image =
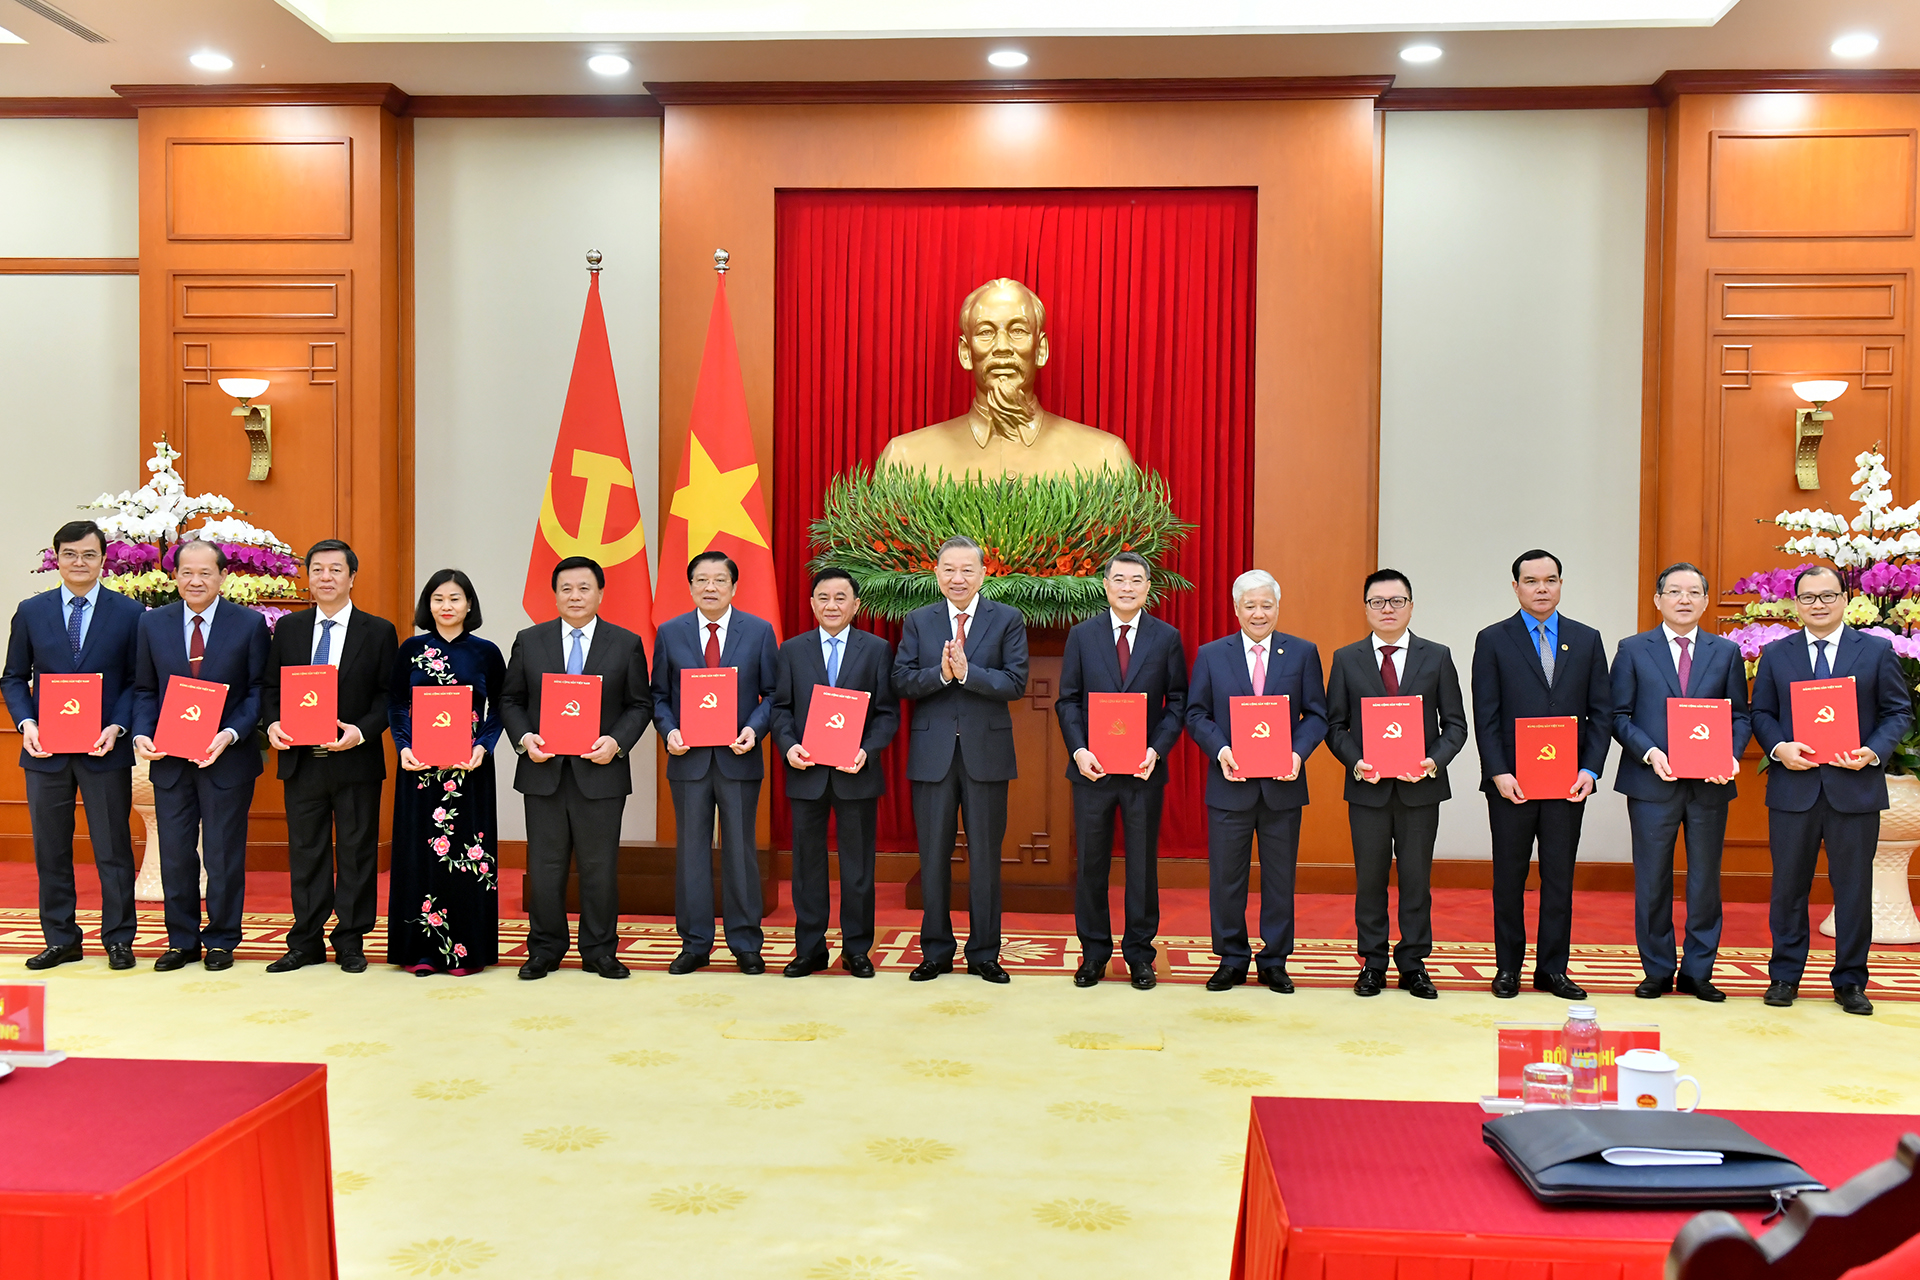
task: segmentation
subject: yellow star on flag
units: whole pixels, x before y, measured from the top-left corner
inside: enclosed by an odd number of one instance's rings
[[[725,472],[720,471],[697,437],[690,437],[690,465],[688,483],[673,494],[669,515],[687,520],[687,554],[692,557],[709,548],[716,535],[728,532],[753,545],[764,547],[768,545],[743,501],[757,483],[758,467],[753,463]]]

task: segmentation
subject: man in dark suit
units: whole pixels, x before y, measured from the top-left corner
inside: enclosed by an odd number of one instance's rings
[[[550,576],[559,617],[522,630],[515,638],[500,699],[502,724],[518,755],[513,785],[525,798],[528,845],[528,958],[517,973],[522,980],[539,980],[558,967],[569,946],[566,892],[570,872],[577,866],[579,886],[579,950],[584,969],[608,979],[625,979],[630,970],[617,959],[618,863],[621,818],[632,787],[630,751],[646,730],[651,708],[647,656],[638,634],[598,617],[606,579],[601,565],[584,556],[560,559]],[[601,681],[600,732],[586,755],[561,757],[548,752],[540,730],[543,674],[596,675]]]
[[[1167,771],[1160,766],[1183,732],[1188,676],[1181,638],[1176,628],[1144,612],[1151,590],[1149,563],[1136,552],[1120,552],[1110,560],[1103,575],[1110,611],[1075,626],[1068,635],[1055,710],[1071,761],[1067,772],[1073,791],[1078,866],[1075,914],[1083,958],[1073,978],[1077,987],[1091,987],[1101,980],[1113,953],[1108,881],[1117,813],[1125,838],[1125,926],[1121,948],[1134,988],[1145,990],[1156,986],[1154,941],[1160,919],[1157,880],[1158,841]],[[1127,773],[1105,773],[1089,744],[1089,734],[1107,726],[1089,726],[1088,693],[1144,693],[1146,700],[1147,749],[1137,768]]]
[[[146,613],[140,621],[137,643],[133,730],[135,755],[150,762],[160,852],[168,946],[153,967],[172,972],[199,958],[207,970],[227,970],[241,937],[249,808],[263,759],[256,737],[260,722],[261,690],[269,647],[269,630],[259,612],[220,599],[226,568],[225,551],[211,542],[187,539],[175,547],[174,581],[181,600]],[[227,689],[218,732],[205,759],[194,761],[160,754],[153,745],[169,679],[176,676],[224,684]],[[203,856],[207,878],[205,927],[201,921],[200,867]]]
[[[676,818],[676,915],[682,950],[668,967],[671,974],[688,974],[707,964],[715,940],[712,847],[716,816],[720,835],[722,907],[726,942],[741,973],[764,974],[762,919],[764,913],[756,847],[756,814],[765,765],[761,744],[771,725],[776,678],[777,639],[771,623],[733,607],[739,566],[723,552],[707,551],[694,556],[686,569],[695,609],[659,626],[653,681],[654,719],[670,757],[666,767]],[[688,747],[681,735],[680,684],[683,669],[733,667],[737,673],[736,739],[727,746]]]
[[[1848,1014],[1871,1015],[1873,1006],[1865,993],[1873,922],[1871,873],[1883,810],[1889,805],[1884,769],[1913,722],[1912,697],[1890,644],[1842,625],[1847,594],[1836,571],[1822,566],[1803,569],[1796,577],[1795,597],[1804,632],[1775,641],[1762,650],[1751,703],[1753,732],[1776,766],[1766,771],[1772,877],[1770,920],[1773,945],[1765,1004],[1787,1007],[1795,1000],[1809,951],[1808,901],[1820,848],[1825,845],[1834,903],[1835,961],[1830,975],[1836,1001]],[[1817,759],[1795,735],[1791,688],[1793,682],[1853,678],[1862,747],[1829,760]]]
[[[909,978],[923,982],[952,971],[956,943],[951,924],[951,867],[961,814],[965,819],[969,888],[969,935],[965,949],[967,972],[997,984],[1010,980],[999,962],[1001,931],[1000,857],[1007,817],[1007,784],[1017,773],[1009,703],[1025,695],[1028,672],[1027,627],[1017,610],[981,597],[985,554],[975,541],[958,535],[941,544],[935,571],[945,601],[913,610],[905,620],[892,676],[895,695],[915,700],[906,771],[912,784],[923,899],[920,961]]]
[[[47,948],[24,963],[35,972],[82,959],[82,933],[77,924],[73,848],[76,792],[86,808],[90,840],[102,894],[101,940],[112,970],[133,967],[135,865],[130,833],[132,749],[125,732],[131,724],[137,629],[144,610],[138,602],[101,586],[106,540],[98,524],[88,519],[63,525],[54,535],[53,550],[62,585],[22,601],[14,615],[0,688],[23,742],[21,755],[38,877],[40,921]],[[102,675],[101,731],[85,755],[44,751],[39,732],[39,676],[90,672]]]
[[[1388,877],[1397,855],[1400,944],[1392,950],[1399,988],[1425,1000],[1439,996],[1423,964],[1432,951],[1430,878],[1440,804],[1451,797],[1447,766],[1467,742],[1467,720],[1459,680],[1448,648],[1410,633],[1414,594],[1405,573],[1384,568],[1367,576],[1362,589],[1371,636],[1335,651],[1331,667],[1328,694],[1328,748],[1348,771],[1345,788],[1356,874],[1355,919],[1361,970],[1353,986],[1357,995],[1370,998],[1382,992],[1389,950]],[[1421,697],[1425,751],[1419,770],[1387,778],[1367,761],[1362,721],[1362,699]]]
[[[828,966],[826,934],[830,905],[827,835],[830,815],[837,821],[841,892],[842,967],[857,978],[872,978],[875,971],[869,955],[874,935],[874,882],[877,805],[887,783],[878,757],[898,729],[899,710],[891,688],[892,649],[882,638],[851,626],[860,604],[856,583],[846,571],[828,566],[812,576],[810,601],[818,626],[781,644],[776,660],[776,690],[772,701],[771,737],[784,763],[784,782],[793,822],[792,887],[797,955],[784,968],[785,977],[803,977]],[[831,767],[814,763],[803,744],[815,686],[866,691],[870,696],[858,750],[851,765]]]
[[[1663,625],[1621,641],[1611,674],[1614,709],[1613,732],[1623,749],[1614,789],[1627,796],[1635,879],[1635,927],[1644,978],[1634,991],[1639,998],[1658,998],[1677,986],[1681,993],[1712,1003],[1726,998],[1711,981],[1722,925],[1720,866],[1729,804],[1735,798],[1739,759],[1751,735],[1745,664],[1737,644],[1698,627],[1711,599],[1704,571],[1684,561],[1661,572],[1653,595]],[[1673,698],[1730,700],[1731,740],[1720,745],[1726,756],[1727,769],[1707,779],[1677,779],[1668,761],[1668,700]],[[1684,829],[1686,842],[1686,933],[1683,954],[1676,960],[1673,914],[1673,874],[1676,839]]]
[[[1186,715],[1188,731],[1210,762],[1205,798],[1209,811],[1209,895],[1212,920],[1212,950],[1222,961],[1205,986],[1219,992],[1244,983],[1252,953],[1246,926],[1246,905],[1254,839],[1258,836],[1261,879],[1260,929],[1263,945],[1256,962],[1260,981],[1278,994],[1295,990],[1286,966],[1294,944],[1294,887],[1302,809],[1309,799],[1303,764],[1327,734],[1327,709],[1320,657],[1313,643],[1275,630],[1281,591],[1276,580],[1262,569],[1241,574],[1231,587],[1240,630],[1202,646],[1196,655]],[[1292,772],[1280,778],[1243,778],[1232,750],[1231,697],[1257,694],[1290,698]]]
[[[1534,987],[1568,1000],[1584,1000],[1586,994],[1566,973],[1570,952],[1573,875],[1585,804],[1605,766],[1613,722],[1612,694],[1603,643],[1597,631],[1560,614],[1562,563],[1547,550],[1525,551],[1512,565],[1513,586],[1520,608],[1515,615],[1477,634],[1472,666],[1474,728],[1490,810],[1496,973],[1490,988],[1499,999],[1518,996],[1526,943],[1524,902],[1528,869],[1538,842],[1541,886]],[[1578,720],[1579,774],[1566,796],[1526,796],[1514,775],[1515,720],[1567,716]]]
[[[267,966],[267,973],[288,972],[326,960],[325,925],[337,909],[338,919],[330,941],[341,970],[358,974],[367,968],[362,941],[376,920],[379,821],[386,766],[382,737],[387,727],[387,693],[398,645],[395,627],[386,619],[355,610],[350,594],[358,566],[357,555],[346,542],[328,538],[313,545],[305,560],[310,591],[317,608],[284,616],[273,630],[262,693],[262,713],[284,787],[289,840],[289,871],[294,920],[284,955]],[[337,669],[338,738],[325,746],[294,746],[281,727],[281,672],[284,667],[332,665]]]

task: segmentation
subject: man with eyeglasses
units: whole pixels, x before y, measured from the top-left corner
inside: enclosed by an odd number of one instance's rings
[[[35,972],[82,959],[82,934],[77,924],[73,848],[76,792],[87,810],[90,843],[102,892],[101,940],[112,970],[132,969],[135,930],[135,866],[130,834],[132,747],[125,731],[131,724],[137,634],[143,606],[101,585],[107,539],[95,521],[65,523],[53,536],[53,551],[61,585],[23,600],[14,615],[0,688],[23,741],[21,756],[39,887],[40,921],[46,948],[24,963]],[[40,740],[40,676],[100,673],[102,727],[86,754],[48,752]]]
[[[1635,932],[1644,978],[1635,988],[1635,996],[1651,1000],[1675,989],[1709,1003],[1726,999],[1711,980],[1722,926],[1720,867],[1729,804],[1735,797],[1739,758],[1751,735],[1744,661],[1736,644],[1698,627],[1710,599],[1705,574],[1698,566],[1681,561],[1661,571],[1653,598],[1662,625],[1621,641],[1612,669],[1613,734],[1624,749],[1614,788],[1627,797],[1635,881]],[[1725,772],[1703,779],[1677,778],[1668,762],[1668,702],[1673,698],[1730,700],[1731,731]],[[1686,838],[1686,924],[1684,949],[1676,961],[1673,904],[1675,842],[1683,830]]]
[[[1769,840],[1772,863],[1770,922],[1773,946],[1764,1004],[1787,1008],[1794,1002],[1809,952],[1809,897],[1820,849],[1824,843],[1834,901],[1835,959],[1830,975],[1836,1003],[1848,1014],[1871,1015],[1873,1006],[1864,991],[1872,932],[1871,872],[1883,811],[1889,805],[1884,766],[1912,723],[1913,701],[1890,643],[1844,626],[1845,586],[1835,569],[1810,565],[1795,575],[1795,602],[1805,630],[1763,648],[1753,688],[1752,729],[1775,766],[1768,769]],[[1853,678],[1862,747],[1823,761],[1795,738],[1791,686],[1797,681]]]
[[[1371,635],[1334,652],[1328,686],[1328,747],[1347,769],[1345,788],[1356,876],[1355,914],[1357,949],[1362,965],[1353,987],[1356,995],[1369,998],[1383,992],[1389,951],[1388,878],[1397,856],[1401,943],[1392,949],[1398,987],[1423,1000],[1439,996],[1423,964],[1432,951],[1430,876],[1440,804],[1451,797],[1447,766],[1466,744],[1467,720],[1457,671],[1447,647],[1410,634],[1414,595],[1406,574],[1383,568],[1365,578],[1362,595]],[[1363,698],[1422,698],[1425,752],[1419,771],[1387,777],[1366,760],[1362,723]]]

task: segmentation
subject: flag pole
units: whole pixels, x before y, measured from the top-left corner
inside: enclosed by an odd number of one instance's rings
[[[730,254],[724,249],[716,249],[713,256],[715,272],[722,276],[729,270]]]

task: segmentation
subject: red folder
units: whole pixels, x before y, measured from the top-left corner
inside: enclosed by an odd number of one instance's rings
[[[1850,676],[1836,679],[1792,682],[1790,688],[1793,739],[1808,746],[1813,759],[1821,763],[1830,763],[1838,756],[1847,754],[1861,747],[1855,680]]]
[[[283,667],[280,674],[282,693],[280,723],[282,731],[296,746],[319,746],[337,741],[340,736],[338,724],[338,669],[330,665],[320,665]]]
[[[415,685],[413,689],[411,725],[411,749],[416,759],[431,768],[449,768],[463,766],[471,759],[473,743],[472,708],[472,687],[464,685]]]
[[[588,755],[600,736],[602,681],[599,675],[572,675],[548,672],[542,675],[541,710],[538,732],[545,745],[543,749],[548,754],[578,756]]]
[[[1668,718],[1668,764],[1675,777],[1686,779],[1732,776],[1737,767],[1732,751],[1731,701],[1727,699],[1694,699],[1668,698],[1667,702]]]
[[[87,753],[93,748],[102,730],[102,697],[103,677],[99,672],[73,674],[41,674],[36,681],[38,724],[41,749],[53,753]]]
[[[808,716],[801,744],[816,765],[839,768],[852,766],[859,751],[871,697],[870,692],[815,684],[811,693]]]
[[[1282,778],[1293,769],[1291,739],[1292,722],[1289,696],[1234,696],[1229,699],[1231,747],[1241,778]]]
[[[200,761],[208,755],[214,738],[221,730],[220,721],[228,690],[225,684],[169,675],[154,739],[155,750],[165,755]]]
[[[1566,799],[1578,779],[1578,722],[1575,716],[1532,719],[1518,719],[1515,723],[1515,778],[1527,800]]]
[[[1408,697],[1362,698],[1362,750],[1364,760],[1384,778],[1396,778],[1405,774],[1420,774],[1426,755],[1423,697],[1416,695]]]
[[[1110,774],[1131,775],[1138,773],[1146,757],[1146,693],[1089,692],[1086,710],[1088,744],[1102,770]]]
[[[729,746],[739,737],[737,679],[737,669],[730,667],[713,668],[683,668],[680,673],[679,728],[683,743],[690,747]]]

